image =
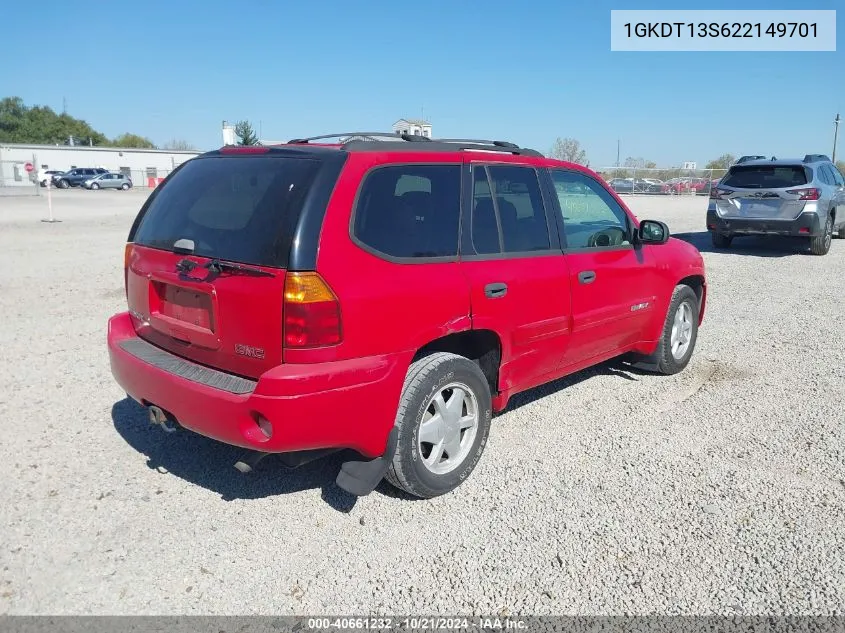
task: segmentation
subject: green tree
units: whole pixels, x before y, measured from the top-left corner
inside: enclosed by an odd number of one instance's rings
[[[845,177],[845,161],[836,161],[836,166],[840,172],[844,175],[842,176]]]
[[[111,140],[110,145],[123,148],[136,148],[155,149],[153,142],[146,138],[135,134],[125,133]]]
[[[234,129],[235,134],[239,139],[239,145],[245,146],[252,145],[257,145],[259,140],[251,123],[246,120],[237,122]]]
[[[718,158],[709,162],[705,165],[705,169],[710,170],[726,170],[736,161],[736,157],[729,153],[727,153],[722,155]]]
[[[636,158],[632,157],[625,158],[624,166],[629,168],[644,169],[653,169],[657,167],[656,163],[645,159],[640,157]]]
[[[15,143],[60,144],[70,144],[71,140],[76,145],[107,145],[109,141],[105,135],[91,127],[86,121],[75,118],[65,113],[58,114],[48,106],[26,106],[22,98],[13,96],[0,99],[0,142]]]
[[[163,145],[163,149],[169,150],[184,151],[191,151],[197,148],[189,142],[185,140],[179,139],[172,139]]]
[[[550,156],[556,159],[583,165],[587,163],[587,154],[578,141],[572,138],[562,138],[558,137],[553,144],[550,152]]]

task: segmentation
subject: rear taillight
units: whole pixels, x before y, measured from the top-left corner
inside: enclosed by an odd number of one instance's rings
[[[729,191],[716,187],[712,187],[710,191],[710,199],[721,199],[721,197],[729,193]]]
[[[128,243],[125,245],[124,256],[124,283],[125,293],[128,300],[128,273],[129,263],[132,251],[132,243]]]
[[[819,200],[821,193],[819,189],[815,188],[805,188],[801,189],[787,190],[787,193],[795,195],[799,195],[799,200]]]
[[[323,279],[315,272],[288,272],[285,277],[283,331],[284,346],[288,348],[306,348],[338,344],[342,340],[340,305],[338,299]]]

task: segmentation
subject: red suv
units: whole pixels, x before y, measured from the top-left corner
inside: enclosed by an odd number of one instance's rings
[[[473,472],[487,441],[493,413],[502,411],[515,394],[623,354],[634,364],[665,374],[680,372],[690,360],[705,307],[706,285],[702,255],[690,244],[671,238],[664,223],[639,220],[592,170],[501,141],[438,140],[405,135],[379,141],[372,133],[330,144],[321,136],[270,147],[224,147],[183,163],[149,196],[131,227],[125,254],[125,282],[128,310],[109,319],[108,344],[113,375],[130,397],[149,409],[151,420],[171,430],[181,427],[249,450],[237,466],[245,472],[265,454],[277,453],[291,466],[338,449],[353,449],[361,456],[343,464],[336,484],[356,496],[371,492],[383,478],[414,496],[431,497],[453,490]]]

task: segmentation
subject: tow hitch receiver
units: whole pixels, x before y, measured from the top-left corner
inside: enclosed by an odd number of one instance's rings
[[[174,433],[178,428],[163,410],[159,407],[153,405],[148,407],[149,413],[149,417],[150,423],[161,427],[166,433]]]

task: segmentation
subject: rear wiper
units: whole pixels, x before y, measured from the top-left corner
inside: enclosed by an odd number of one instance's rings
[[[217,259],[213,259],[203,266],[213,273],[222,273],[224,270],[238,272],[255,276],[272,277],[276,276],[272,273],[257,268],[221,261]]]

